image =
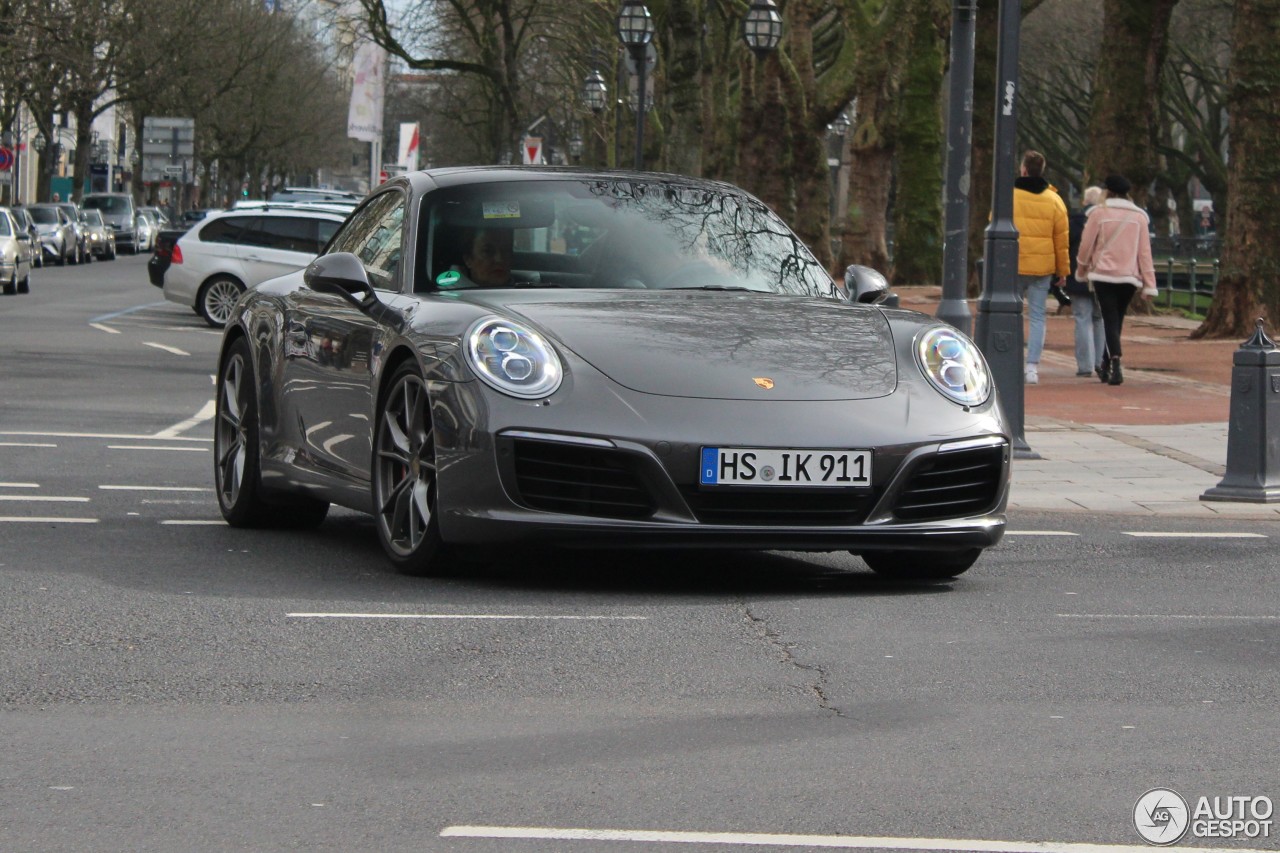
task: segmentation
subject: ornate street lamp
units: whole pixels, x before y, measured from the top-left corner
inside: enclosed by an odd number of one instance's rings
[[[569,141],[569,152],[574,161],[575,165],[579,162],[584,150],[584,143],[581,135],[575,126]]]
[[[782,38],[783,21],[774,0],[754,0],[742,24],[742,36],[748,47],[761,59],[776,49]]]
[[[617,30],[620,41],[628,50],[637,69],[638,79],[638,105],[636,111],[635,170],[643,169],[643,150],[645,107],[647,98],[646,71],[647,49],[654,37],[655,27],[648,9],[640,0],[625,0],[617,17]]]
[[[593,70],[585,79],[582,91],[582,99],[584,103],[594,114],[599,115],[605,108],[607,101],[607,86],[600,70]]]
[[[831,125],[831,131],[842,138],[848,131],[851,125],[851,122],[846,110],[841,112],[835,121]]]

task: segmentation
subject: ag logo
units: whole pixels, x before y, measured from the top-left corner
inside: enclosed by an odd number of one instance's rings
[[[1133,819],[1135,827],[1140,835],[1150,843],[1158,845],[1170,845],[1176,843],[1186,834],[1190,821],[1190,816],[1186,801],[1174,791],[1162,788],[1155,788],[1145,793],[1137,802],[1134,808]]]

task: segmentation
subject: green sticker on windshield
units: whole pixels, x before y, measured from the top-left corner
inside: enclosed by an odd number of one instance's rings
[[[458,285],[461,279],[460,273],[455,270],[447,270],[439,275],[436,280],[436,284],[442,288],[450,288]]]

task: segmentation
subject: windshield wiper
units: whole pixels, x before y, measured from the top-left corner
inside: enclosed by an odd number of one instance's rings
[[[754,291],[750,288],[739,286],[717,285],[700,285],[698,286],[689,286],[670,288],[663,288],[669,290],[691,290],[714,291],[732,291],[755,292],[761,291]]]

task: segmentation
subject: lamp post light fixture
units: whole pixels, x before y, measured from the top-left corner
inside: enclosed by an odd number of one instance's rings
[[[782,38],[783,20],[774,0],[753,0],[747,14],[742,23],[742,36],[748,47],[761,59],[776,49]]]
[[[605,108],[607,101],[607,86],[603,76],[599,70],[593,70],[586,78],[583,85],[582,94],[583,102],[593,114],[599,115]]]
[[[617,20],[617,32],[620,40],[630,53],[638,73],[638,105],[636,111],[636,129],[634,166],[637,171],[643,169],[643,152],[645,109],[647,97],[646,72],[647,46],[654,40],[655,28],[650,12],[641,0],[625,0],[619,12]]]
[[[574,161],[575,166],[579,161],[584,151],[584,142],[580,133],[575,126],[568,144],[569,148],[569,152]]]

